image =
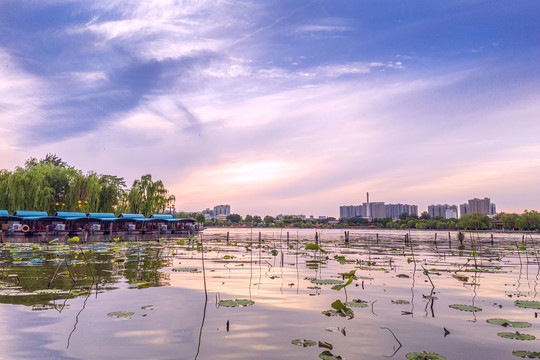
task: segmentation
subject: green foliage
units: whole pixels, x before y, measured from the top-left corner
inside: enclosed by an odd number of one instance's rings
[[[447,360],[447,358],[438,354],[434,353],[425,352],[419,353],[415,352],[413,353],[409,353],[405,355],[406,358],[410,360]]]
[[[505,327],[509,326],[510,327],[514,327],[521,328],[530,327],[532,324],[528,322],[513,322],[505,319],[499,318],[495,318],[491,319],[488,319],[485,321],[491,324],[500,325]]]
[[[204,225],[206,218],[205,220],[205,215],[201,213],[197,213],[199,214],[196,214],[195,219],[198,223],[203,223]]]
[[[299,339],[295,339],[291,341],[291,344],[298,346],[305,347],[309,347],[317,345],[317,343],[316,341],[303,339],[304,340]]]
[[[226,307],[250,306],[254,304],[255,302],[251,300],[243,299],[238,299],[234,300],[220,300],[218,303],[219,306]]]
[[[242,219],[241,215],[237,214],[231,214],[227,216],[227,220],[231,221],[233,223],[239,223]]]
[[[499,336],[505,338],[519,340],[534,340],[536,339],[535,336],[528,334],[522,334],[516,331],[515,333],[507,332],[501,332],[497,334]]]
[[[540,352],[535,352],[519,350],[520,351],[514,351],[511,353],[515,356],[523,358],[539,358],[540,360]]]
[[[517,300],[516,300],[514,303],[516,306],[525,308],[540,309],[540,302],[538,301]]]
[[[454,304],[453,305],[449,305],[449,307],[457,310],[471,312],[475,312],[482,311],[482,309],[478,307],[468,305]]]
[[[318,244],[314,243],[310,243],[306,245],[305,249],[308,250],[318,250],[325,254],[327,253],[327,251],[320,247]]]

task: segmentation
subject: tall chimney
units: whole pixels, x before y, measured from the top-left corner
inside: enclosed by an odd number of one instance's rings
[[[372,215],[371,214],[371,207],[369,201],[369,192],[367,192],[367,203],[366,216],[369,220],[370,219]]]

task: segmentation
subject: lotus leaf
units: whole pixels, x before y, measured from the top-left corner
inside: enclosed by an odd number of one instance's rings
[[[144,288],[154,286],[155,284],[154,282],[136,281],[134,282],[133,282],[129,285],[136,286],[138,288]]]
[[[88,290],[83,289],[81,290],[73,290],[71,293],[72,296],[78,296],[83,295],[90,294],[90,291]]]
[[[468,281],[468,277],[466,276],[456,274],[452,274],[452,277],[458,280],[459,281],[466,282]]]
[[[373,277],[363,276],[358,276],[357,279],[366,280],[371,280],[375,279]]]
[[[144,305],[146,306],[142,306],[141,309],[146,310],[154,310],[155,308],[155,306],[153,305]]]
[[[307,339],[302,340],[298,339],[295,339],[291,341],[291,344],[298,346],[307,347],[309,347],[317,345],[317,342],[312,340],[305,340]]]
[[[515,356],[523,358],[539,358],[540,360],[540,352],[534,352],[519,350],[521,351],[514,351],[511,353]]]
[[[273,256],[277,256],[278,255],[278,251],[275,249],[274,248],[271,252],[271,253]]]
[[[483,309],[474,306],[458,304],[449,305],[449,307],[462,311],[473,312],[483,311],[481,310]]]
[[[219,306],[228,307],[246,306],[250,306],[254,304],[255,302],[251,300],[243,299],[237,299],[235,300],[220,300],[218,303]]]
[[[107,314],[107,316],[111,317],[120,318],[128,318],[135,314],[134,313],[134,312],[119,311],[117,312],[112,312]]]
[[[327,251],[321,248],[318,244],[314,243],[309,243],[311,244],[307,244],[305,248],[307,250],[318,250],[324,253],[325,255],[327,252]]]
[[[323,341],[318,341],[318,347],[323,348],[325,348],[331,350],[333,349],[333,345],[330,343]]]
[[[201,272],[196,268],[173,268],[172,271],[177,272],[189,272],[196,273]]]
[[[38,294],[48,294],[59,293],[63,291],[59,289],[43,289],[41,290],[36,290],[35,293]]]
[[[320,285],[339,284],[343,284],[343,281],[339,280],[331,279],[314,279],[310,281],[311,283]]]
[[[517,300],[514,302],[516,306],[525,308],[540,309],[540,301],[531,301],[521,300]]]
[[[334,355],[329,351],[325,351],[319,354],[319,358],[325,360],[340,360],[343,358],[340,356]]]
[[[410,278],[410,276],[405,274],[399,274],[397,275],[396,276],[396,277],[401,278]]]
[[[405,355],[407,359],[412,360],[447,360],[447,358],[441,355],[434,353],[423,352],[421,353],[413,352],[415,353],[409,353]]]
[[[492,319],[487,319],[486,321],[491,324],[500,325],[504,326],[515,327],[521,328],[530,327],[532,324],[528,322],[515,322],[500,318],[494,318]]]
[[[410,302],[406,300],[392,300],[390,301],[394,304],[399,304],[397,305],[404,304],[410,304]]]
[[[371,271],[387,271],[387,269],[383,268],[378,268],[362,266],[358,266],[356,267],[360,269],[360,270]]]
[[[499,336],[504,338],[520,340],[534,340],[536,339],[535,336],[528,334],[522,334],[516,331],[515,333],[507,332],[501,332],[497,334]]]
[[[356,307],[363,308],[368,306],[367,302],[360,300],[354,300],[350,302],[346,302],[345,305],[351,307]]]

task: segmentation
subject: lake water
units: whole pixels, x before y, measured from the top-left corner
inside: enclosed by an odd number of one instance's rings
[[[410,352],[433,352],[451,359],[518,359],[512,351],[540,351],[538,340],[519,340],[498,336],[505,332],[540,336],[539,309],[517,307],[515,301],[538,300],[540,237],[536,235],[494,233],[492,244],[490,233],[466,233],[463,245],[456,239],[457,232],[449,232],[413,231],[405,243],[406,231],[350,230],[349,242],[345,243],[344,230],[318,230],[319,245],[325,252],[305,249],[307,244],[315,242],[315,230],[277,229],[205,229],[196,240],[167,239],[158,242],[132,237],[130,241],[77,243],[27,243],[22,239],[2,244],[0,282],[0,339],[2,359],[314,359],[326,350],[345,359],[403,359]],[[340,290],[332,290],[333,284],[320,284],[326,280],[332,282],[348,280],[339,274],[357,270],[351,284]],[[485,320],[494,318],[531,323],[531,327],[521,328],[491,324]],[[348,316],[327,316],[322,312],[330,310],[337,300],[347,304]],[[291,344],[294,339],[319,341],[333,345],[332,349],[316,346],[304,347]],[[232,307],[219,300],[251,299],[253,305]],[[477,307],[476,311],[462,311],[449,306],[458,304]]]

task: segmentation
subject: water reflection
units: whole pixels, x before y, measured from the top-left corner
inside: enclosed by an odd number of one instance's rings
[[[256,353],[259,359],[290,358],[317,358],[321,350],[316,348],[297,348],[289,343],[296,338],[319,340],[334,344],[333,353],[349,358],[375,359],[392,356],[399,358],[412,351],[434,351],[450,358],[470,358],[474,353],[463,354],[461,348],[477,348],[476,343],[483,343],[481,358],[498,358],[516,349],[515,344],[497,337],[498,328],[484,321],[490,318],[508,318],[513,321],[534,319],[534,310],[518,308],[512,303],[516,299],[536,299],[539,272],[536,238],[532,236],[516,247],[515,240],[496,234],[493,245],[488,234],[475,234],[460,244],[456,241],[434,241],[434,232],[400,232],[350,231],[348,243],[341,231],[324,231],[317,235],[322,251],[305,250],[306,244],[315,240],[314,230],[304,230],[288,234],[282,230],[236,230],[229,230],[228,238],[212,229],[196,239],[153,239],[135,238],[117,241],[78,243],[5,243],[0,248],[0,310],[13,335],[1,340],[7,358],[30,358],[36,355],[21,339],[32,336],[31,346],[42,347],[49,358],[119,358],[252,359]],[[360,298],[368,307],[352,309],[355,318],[321,315],[336,299],[345,302]],[[311,280],[343,280],[339,273],[356,270],[354,282],[340,291],[330,289],[334,285],[314,284]],[[220,299],[249,299],[256,302],[251,307],[217,307]],[[458,311],[448,306],[454,304],[472,305],[483,309],[477,312]],[[133,313],[127,318],[114,318],[106,315],[114,312]],[[346,328],[346,335],[325,331],[327,327]],[[88,338],[100,346],[88,352]],[[538,329],[534,326],[525,332],[538,336]],[[462,275],[463,281],[451,275]]]

